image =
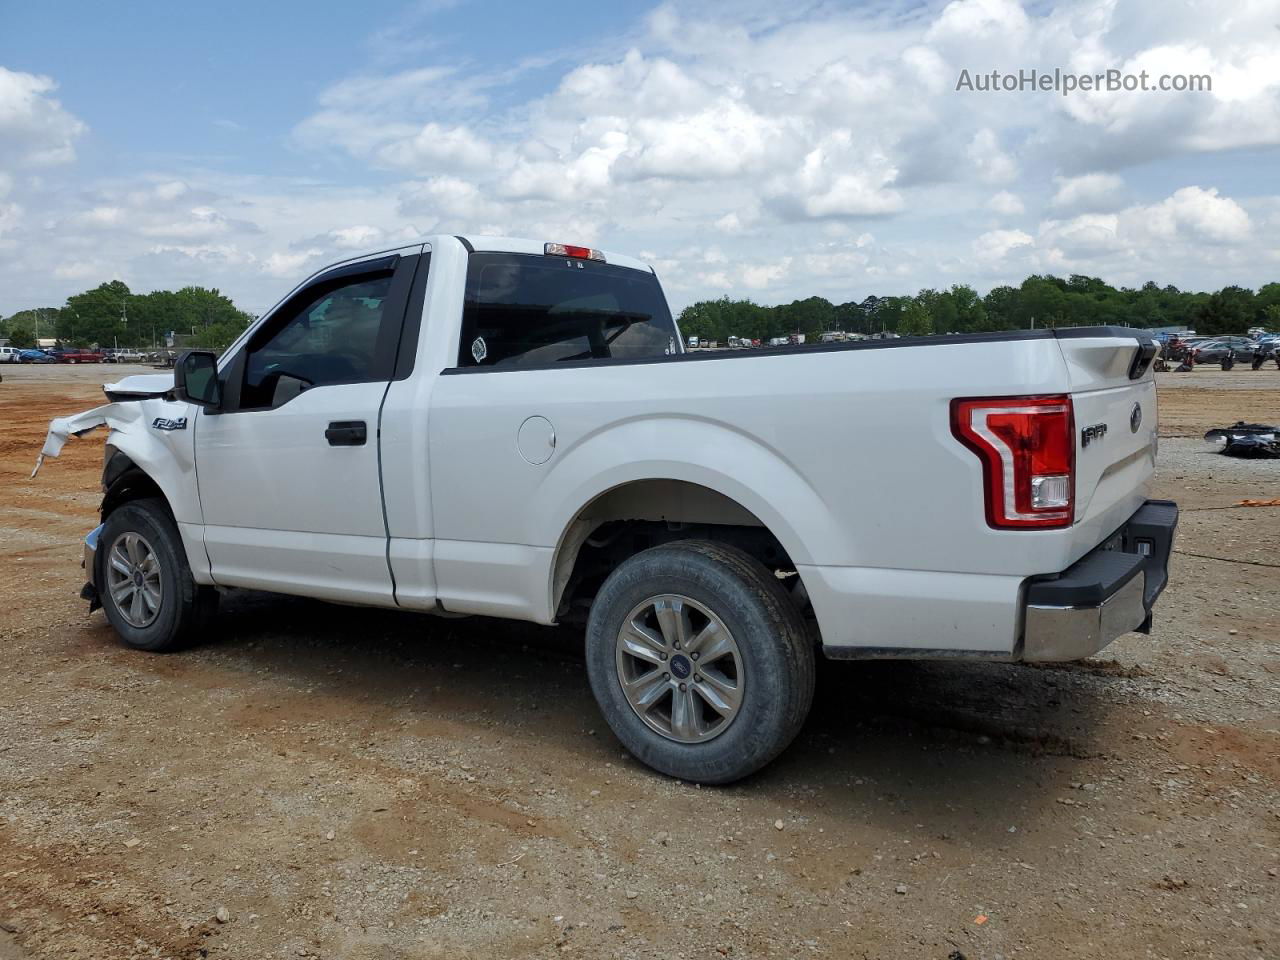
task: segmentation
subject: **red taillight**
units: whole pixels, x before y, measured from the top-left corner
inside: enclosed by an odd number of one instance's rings
[[[601,251],[591,248],[580,246],[549,242],[544,244],[544,254],[551,256],[563,256],[573,258],[594,260],[604,262],[606,258]]]
[[[1069,395],[953,399],[951,406],[952,433],[982,459],[987,521],[994,528],[1049,528],[1070,526],[1073,520],[1075,450],[1073,409]]]

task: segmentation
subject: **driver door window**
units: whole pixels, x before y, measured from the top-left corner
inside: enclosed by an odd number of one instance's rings
[[[246,350],[243,385],[239,405],[241,409],[277,408],[304,391],[318,386],[373,382],[390,379],[389,359],[393,356],[394,345],[387,350],[388,339],[399,332],[386,308],[391,290],[392,272],[341,278],[304,297],[296,309],[288,310],[256,336]]]

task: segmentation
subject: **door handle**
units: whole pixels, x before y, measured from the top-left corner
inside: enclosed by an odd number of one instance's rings
[[[365,445],[367,441],[367,427],[365,421],[331,421],[325,431],[325,436],[330,446],[358,446]]]

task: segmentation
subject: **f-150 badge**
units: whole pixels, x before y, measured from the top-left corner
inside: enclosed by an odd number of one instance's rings
[[[1081,448],[1089,446],[1091,442],[1099,441],[1104,437],[1107,432],[1107,426],[1104,422],[1083,428],[1081,432]]]
[[[167,431],[184,430],[187,428],[187,417],[182,417],[171,419],[158,417],[153,420],[151,426],[155,429]]]

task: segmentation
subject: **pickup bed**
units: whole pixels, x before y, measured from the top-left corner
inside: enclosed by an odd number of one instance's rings
[[[1178,519],[1175,504],[1148,499],[1156,452],[1155,344],[1144,332],[1113,328],[1060,329],[788,347],[779,350],[687,353],[651,267],[627,257],[574,246],[495,238],[443,236],[335,264],[301,283],[220,356],[189,351],[170,374],[130,377],[106,387],[110,404],[53,422],[42,456],[56,456],[68,436],[108,425],[101,524],[85,541],[86,599],[102,607],[123,642],[146,651],[176,648],[210,625],[220,590],[243,588],[448,615],[476,614],[540,622],[585,620],[585,671],[607,722],[634,755],[664,773],[709,784],[733,781],[766,764],[794,738],[809,708],[818,656],[1065,660],[1090,656],[1122,633],[1149,630]]]

